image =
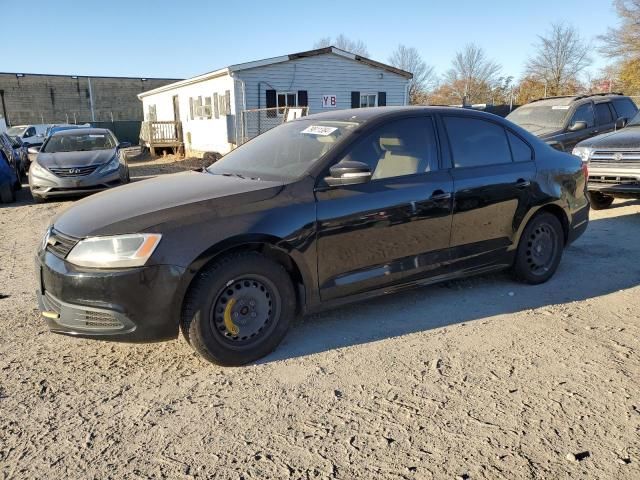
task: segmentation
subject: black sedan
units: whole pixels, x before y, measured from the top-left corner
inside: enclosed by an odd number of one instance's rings
[[[555,150],[516,125],[492,115],[463,109],[427,107],[387,107],[322,113],[286,123],[241,146],[204,171],[163,176],[85,198],[54,219],[38,250],[40,308],[52,331],[81,337],[126,341],[155,341],[176,338],[180,327],[188,341],[206,360],[225,365],[240,365],[265,355],[279,345],[295,315],[420,285],[507,268],[520,280],[535,285],[549,280],[558,267],[564,247],[586,231],[589,216],[585,167],[578,158]]]

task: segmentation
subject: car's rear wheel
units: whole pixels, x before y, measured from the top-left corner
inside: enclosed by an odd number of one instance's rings
[[[561,259],[564,246],[564,234],[562,226],[558,218],[550,213],[544,212],[534,216],[529,222],[525,228],[519,243],[513,268],[516,278],[526,283],[535,284],[543,283],[550,279],[556,271]]]
[[[589,192],[589,197],[591,206],[594,210],[598,210],[605,209],[611,206],[614,200],[614,196],[604,194],[600,192]]]
[[[6,183],[0,187],[0,200],[4,203],[12,203],[16,201],[15,191],[12,185]]]
[[[204,269],[195,280],[186,297],[182,317],[181,328],[187,340],[196,351],[207,360],[220,365],[242,365],[262,357],[273,351],[285,335],[296,310],[295,292],[289,276],[281,265],[255,252],[243,252],[224,257]]]

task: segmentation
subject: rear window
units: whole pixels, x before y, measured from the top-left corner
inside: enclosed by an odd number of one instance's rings
[[[625,98],[621,99],[617,99],[612,101],[615,110],[618,118],[625,118],[628,120],[632,119],[636,114],[638,110],[635,104],[629,99]]]
[[[453,156],[454,167],[459,168],[509,163],[513,162],[506,134],[505,129],[497,124],[479,119],[467,117],[443,117]]]
[[[605,103],[599,103],[595,105],[595,109],[597,120],[599,125],[603,125],[611,123],[614,121],[613,116],[609,107],[609,102]]]

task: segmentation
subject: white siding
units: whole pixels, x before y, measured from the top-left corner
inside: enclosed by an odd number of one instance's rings
[[[236,113],[235,104],[234,81],[228,74],[219,77],[149,95],[142,98],[145,120],[148,120],[148,105],[156,105],[157,121],[174,121],[173,104],[173,96],[178,95],[179,101],[180,117],[183,128],[183,134],[186,151],[210,151],[225,154],[234,146],[228,142],[227,122],[234,126]],[[192,121],[190,117],[190,109],[189,98],[203,97],[203,104],[205,97],[213,97],[214,92],[220,96],[224,96],[226,90],[230,91],[230,102],[231,114],[229,119],[227,115],[220,114],[219,118],[201,119],[196,116]]]
[[[265,90],[274,89],[280,92],[306,90],[308,95],[310,114],[328,110],[322,108],[322,95],[337,95],[337,109],[351,108],[351,92],[371,93],[386,92],[388,106],[405,106],[405,96],[408,79],[397,74],[334,54],[328,54],[297,59],[290,61],[236,72],[234,75],[245,82],[246,104],[248,109],[266,106]],[[260,82],[260,99],[258,99],[258,86]]]

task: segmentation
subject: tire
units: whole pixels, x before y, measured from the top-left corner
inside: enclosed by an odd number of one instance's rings
[[[0,200],[4,203],[11,203],[15,202],[16,198],[14,188],[10,184],[5,184],[0,187]]]
[[[296,312],[296,301],[295,292],[289,275],[281,265],[255,252],[243,252],[229,255],[204,268],[195,279],[185,298],[181,321],[181,329],[188,343],[205,359],[216,364],[226,366],[239,366],[256,360],[272,352],[283,339]]]
[[[560,262],[564,246],[564,231],[558,218],[550,213],[544,212],[534,216],[525,227],[519,243],[513,268],[516,279],[529,284],[540,284],[549,280],[554,274]]]
[[[589,196],[591,207],[592,209],[597,210],[605,209],[611,206],[614,200],[614,196],[603,194],[599,192],[589,192]]]

